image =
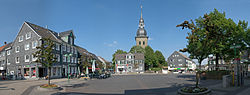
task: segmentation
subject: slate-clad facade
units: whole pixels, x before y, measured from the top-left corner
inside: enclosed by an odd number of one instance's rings
[[[144,54],[142,53],[137,53],[131,54],[133,53],[130,53],[126,54],[116,54],[115,57],[115,69],[116,73],[117,73],[121,74],[131,72],[144,73],[145,68],[144,63]]]
[[[196,69],[196,65],[194,61],[193,61],[189,58],[177,51],[173,51],[175,52],[173,53],[169,56],[167,60],[168,66],[168,70],[173,71],[183,71],[190,70],[194,71]]]
[[[42,38],[48,38],[52,40],[55,44],[54,49],[53,47],[53,52],[57,58],[57,62],[53,64],[51,73],[51,77],[53,78],[60,77],[64,77],[68,75],[68,69],[70,74],[77,74],[78,72],[77,64],[78,62],[78,52],[75,44],[74,43],[75,38],[76,38],[72,30],[67,31],[59,33],[53,31],[37,25],[28,22],[24,22],[20,30],[12,44],[7,48],[6,49],[6,53],[8,50],[9,54],[6,56],[6,60],[8,60],[7,67],[7,73],[11,75],[15,78],[42,78],[46,76],[47,76],[47,69],[39,63],[35,62],[36,58],[32,56],[38,49],[35,48],[45,42],[41,41]],[[72,54],[71,58],[66,58],[64,55],[67,54]],[[68,64],[69,64],[69,68],[68,68]]]

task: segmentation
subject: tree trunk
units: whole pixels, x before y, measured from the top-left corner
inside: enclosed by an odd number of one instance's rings
[[[199,62],[199,69],[196,73],[196,89],[198,87],[200,78],[200,73],[202,60],[198,60]]]
[[[219,54],[217,52],[216,57],[216,64],[215,68],[216,66],[216,71],[219,71],[218,65],[219,63]]]
[[[50,85],[50,81],[51,71],[51,67],[48,67],[48,85]]]

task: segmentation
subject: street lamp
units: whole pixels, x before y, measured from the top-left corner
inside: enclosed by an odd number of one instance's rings
[[[70,57],[72,56],[71,52],[70,54],[66,54],[64,55],[68,60],[68,61],[70,61]],[[70,71],[69,66],[69,62],[68,62],[68,84],[69,82],[69,73]]]

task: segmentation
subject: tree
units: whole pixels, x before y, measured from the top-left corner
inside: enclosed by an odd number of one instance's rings
[[[53,63],[56,63],[56,59],[57,59],[54,53],[53,52],[53,48],[55,45],[53,41],[48,38],[43,38],[41,39],[43,43],[44,44],[40,44],[42,45],[38,47],[35,47],[39,50],[37,51],[33,54],[35,58],[36,56],[37,58],[37,60],[35,62],[41,63],[43,66],[47,67],[48,71],[47,76],[48,74],[48,85],[50,85],[50,84],[51,68]]]
[[[130,50],[129,52],[132,53],[145,53],[145,49],[140,46],[133,46]]]
[[[89,55],[86,56],[82,55],[79,60],[80,62],[80,67],[83,73],[84,71],[86,74],[85,70],[86,68],[91,66],[91,64],[89,63],[92,58],[92,56],[87,56]]]
[[[154,51],[150,46],[146,46],[145,49],[145,55],[144,53],[145,61],[145,69],[148,70],[153,67],[158,67],[159,62],[158,64],[157,59],[154,53]]]
[[[220,70],[218,68],[218,60],[220,59],[224,59],[229,60],[233,58],[231,54],[233,50],[229,48],[234,44],[236,44],[241,46],[243,47],[239,50],[244,49],[245,45],[243,42],[243,36],[242,38],[243,32],[243,28],[241,27],[246,27],[246,25],[241,24],[240,25],[241,21],[238,26],[233,20],[229,18],[228,20],[226,17],[225,12],[221,13],[216,9],[214,9],[214,11],[204,15],[203,17],[199,17],[196,21],[198,28],[206,32],[205,37],[206,38],[208,39],[211,45],[211,51],[210,53],[216,56],[216,70]],[[239,52],[237,52],[238,57],[239,56]]]
[[[158,61],[160,65],[166,65],[165,57],[163,55],[160,51],[156,50],[155,53],[155,57],[156,55],[157,61]]]
[[[204,59],[208,57],[210,49],[210,47],[211,47],[209,42],[210,42],[206,36],[207,32],[208,31],[206,31],[202,28],[200,28],[196,25],[195,25],[193,21],[191,19],[191,23],[187,22],[189,21],[184,21],[183,23],[176,26],[177,27],[182,27],[182,29],[187,28],[191,30],[191,33],[188,33],[188,36],[186,38],[188,41],[188,45],[183,49],[179,51],[183,52],[187,52],[191,55],[189,57],[192,59],[197,59],[199,63],[199,68],[200,70],[201,68],[201,64]],[[198,82],[200,74],[199,69],[198,71],[196,74],[196,87],[198,87],[199,81]]]

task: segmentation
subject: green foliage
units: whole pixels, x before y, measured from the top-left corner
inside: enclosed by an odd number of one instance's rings
[[[154,51],[150,46],[146,46],[145,49],[145,55],[144,53],[145,61],[145,66],[146,70],[147,70],[152,67],[158,67],[159,66],[159,62],[157,61],[157,57],[155,56]]]
[[[165,58],[161,52],[157,50],[155,51],[155,55],[157,59],[157,60],[159,63],[160,64],[165,66],[166,64]]]
[[[151,71],[159,71],[163,69],[159,67],[154,67],[156,68],[151,68]]]
[[[130,50],[129,52],[132,53],[145,53],[145,49],[140,46],[133,46]]]
[[[53,52],[53,48],[55,45],[53,41],[49,39],[45,38],[40,39],[42,40],[43,44],[40,45],[42,46],[37,47],[38,51],[37,51],[33,54],[35,58],[36,56],[37,58],[36,62],[40,63],[44,66],[48,68],[48,85],[50,85],[51,68],[52,64],[57,62],[56,59],[57,59],[54,53]]]

